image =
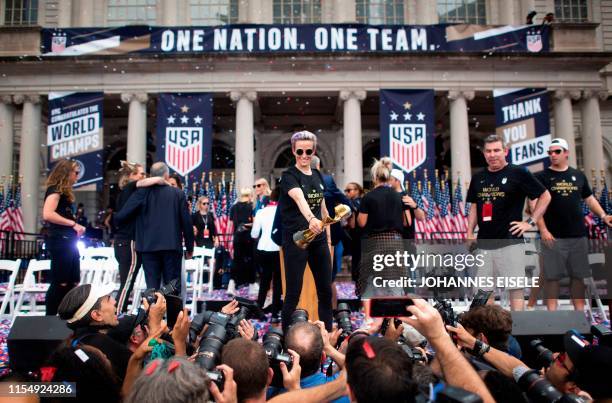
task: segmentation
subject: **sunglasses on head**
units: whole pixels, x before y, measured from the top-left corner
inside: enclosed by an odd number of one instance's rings
[[[312,155],[314,150],[312,149],[296,149],[296,153],[298,156],[302,156],[305,152],[308,156]]]
[[[561,149],[558,149],[554,150],[550,150],[548,151],[548,155],[554,155],[552,154],[559,155],[564,151]]]

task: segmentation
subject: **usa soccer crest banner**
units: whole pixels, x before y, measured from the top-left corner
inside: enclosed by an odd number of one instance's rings
[[[502,137],[509,148],[508,162],[518,165],[530,165],[548,161],[547,152],[551,138],[549,114],[549,97],[547,88],[516,88],[512,89],[494,89],[494,96],[496,127],[496,133]]]
[[[79,167],[79,175],[74,188],[95,184],[101,186],[103,179],[103,104],[104,94],[100,91],[91,93],[49,93],[49,123],[47,127],[47,138],[49,170],[59,159],[66,158],[75,160]]]
[[[395,165],[406,173],[410,173],[416,170],[418,178],[422,178],[423,170],[426,169],[433,175],[435,164],[434,124],[434,90],[380,90],[380,122],[381,156],[389,156]]]
[[[200,181],[203,172],[208,172],[211,167],[212,127],[212,95],[207,93],[172,94],[163,93],[159,97],[157,118],[156,147],[158,160],[166,162],[170,169],[182,177],[187,177],[190,184],[191,183]]]

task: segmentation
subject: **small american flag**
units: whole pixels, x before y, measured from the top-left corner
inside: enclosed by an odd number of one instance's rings
[[[453,216],[455,231],[459,232],[459,239],[465,239],[466,235],[467,227],[467,218],[464,213],[463,208],[462,190],[461,185],[459,180],[456,185],[451,207],[451,215]]]

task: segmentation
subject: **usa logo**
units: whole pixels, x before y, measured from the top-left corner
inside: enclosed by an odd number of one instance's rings
[[[533,52],[539,52],[543,49],[542,36],[539,34],[529,34],[527,35],[526,36],[526,44],[528,51]]]
[[[66,49],[67,37],[63,35],[54,35],[51,40],[51,49],[52,53],[60,53],[64,51]]]
[[[166,127],[166,136],[165,160],[169,167],[175,171],[181,176],[185,176],[192,171],[199,167],[203,159],[202,151],[203,145],[203,129],[200,127]]]
[[[426,124],[389,124],[390,151],[390,156],[394,164],[400,166],[404,171],[409,172],[415,169],[424,163],[426,159]]]

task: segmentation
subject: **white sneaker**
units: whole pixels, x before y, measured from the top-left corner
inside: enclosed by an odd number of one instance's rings
[[[234,296],[236,293],[235,282],[234,280],[230,280],[226,292],[229,296],[230,295]]]
[[[250,295],[254,294],[258,294],[259,290],[259,284],[257,283],[253,283],[249,284],[249,291],[248,291]]]

